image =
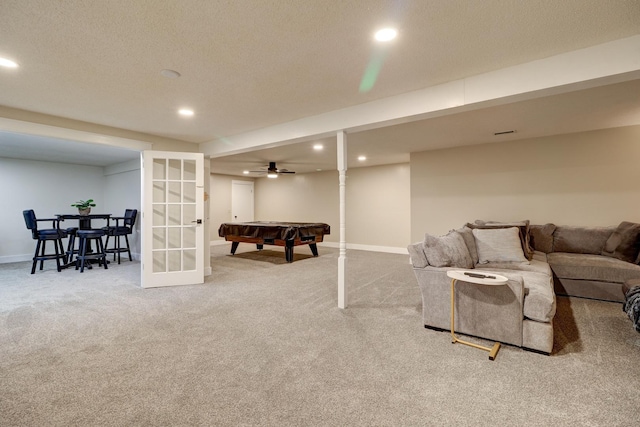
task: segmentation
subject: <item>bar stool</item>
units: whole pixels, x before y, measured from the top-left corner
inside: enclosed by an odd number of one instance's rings
[[[79,252],[76,258],[76,271],[79,267],[81,274],[84,270],[86,261],[98,260],[99,265],[102,264],[106,270],[108,268],[107,263],[105,250],[102,238],[105,234],[105,231],[101,229],[94,229],[82,230],[80,229],[75,233],[79,240]],[[91,252],[88,249],[91,240],[96,241],[96,246],[95,251]],[[90,262],[87,268],[92,269]]]
[[[105,245],[106,249],[105,252],[114,254],[114,262],[117,254],[118,265],[121,260],[120,254],[124,252],[128,253],[129,260],[132,261],[131,251],[128,239],[128,235],[132,234],[133,229],[137,216],[137,209],[126,209],[123,217],[111,217],[107,219],[107,227],[102,228],[107,233],[107,237]],[[113,236],[115,241],[112,248],[108,248],[109,239]],[[120,236],[125,238],[126,247],[121,247]],[[117,224],[114,226],[110,226],[110,221],[115,220]]]
[[[61,239],[67,236],[66,231],[59,228],[59,219],[55,218],[45,219],[37,219],[33,210],[24,210],[23,215],[26,226],[32,233],[32,238],[37,241],[31,272],[31,275],[35,273],[37,262],[40,261],[40,270],[42,270],[44,260],[55,259],[57,264],[57,271],[60,272],[62,268],[60,261],[66,262],[67,255],[64,251],[63,243]],[[42,221],[51,221],[53,228],[47,229],[38,229],[38,222]],[[55,253],[46,253],[46,241],[53,241]]]

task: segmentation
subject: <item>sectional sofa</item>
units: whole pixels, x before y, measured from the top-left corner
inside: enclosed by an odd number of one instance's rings
[[[423,241],[408,246],[414,273],[422,293],[424,326],[444,330],[450,329],[451,280],[447,276],[447,271],[465,269],[496,273],[509,278],[507,286],[484,286],[462,281],[456,283],[455,330],[460,333],[481,337],[549,354],[553,348],[553,320],[556,309],[556,294],[620,301],[624,298],[622,287],[625,281],[640,277],[638,254],[640,250],[640,224],[624,222],[616,227],[581,227],[546,225],[530,225],[528,221],[505,223],[477,221],[438,237],[426,234]]]

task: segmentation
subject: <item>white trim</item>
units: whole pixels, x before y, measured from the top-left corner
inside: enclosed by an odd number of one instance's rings
[[[22,254],[20,255],[14,255],[0,256],[0,264],[11,263],[17,262],[32,261],[33,257],[33,254]]]
[[[407,248],[386,246],[370,245],[348,243],[346,244],[347,250],[358,250],[377,252],[381,252],[399,254],[408,255],[408,251]],[[317,245],[321,246],[339,249],[339,242],[322,242]]]

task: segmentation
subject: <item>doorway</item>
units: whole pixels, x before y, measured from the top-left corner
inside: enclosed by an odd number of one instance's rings
[[[232,180],[232,203],[231,210],[232,222],[249,222],[254,221],[254,182],[248,181]]]

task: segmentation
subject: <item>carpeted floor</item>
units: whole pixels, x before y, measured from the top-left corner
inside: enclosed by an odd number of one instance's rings
[[[0,264],[0,426],[180,426],[203,425],[236,426],[302,426],[549,425],[636,426],[640,417],[640,339],[618,303],[559,297],[554,353],[546,356],[503,345],[495,361],[489,361],[486,352],[451,343],[448,333],[424,329],[421,322],[421,296],[406,255],[348,251],[349,309],[337,309],[337,250],[321,247],[318,259],[308,256],[308,249],[296,250],[295,262],[286,264],[282,250],[255,252],[251,245],[240,245],[236,256],[228,256],[229,245],[211,248],[213,273],[204,285],[141,290],[139,286],[140,264],[127,261],[105,270],[55,272],[52,265],[30,276],[30,263]]]

